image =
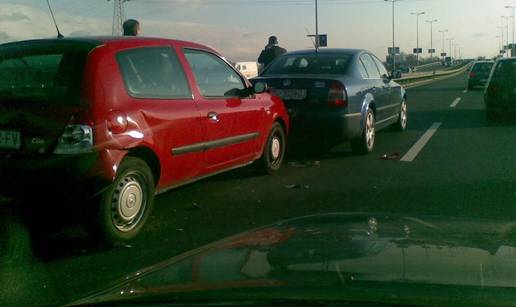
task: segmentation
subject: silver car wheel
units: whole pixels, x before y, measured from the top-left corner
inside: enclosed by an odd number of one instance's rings
[[[128,176],[121,181],[115,190],[112,205],[112,220],[115,227],[122,232],[127,232],[133,229],[137,225],[143,214],[146,208],[145,207],[144,193],[141,185],[135,178]]]
[[[374,147],[375,137],[375,122],[374,115],[371,111],[367,114],[366,121],[365,131],[366,143],[367,147],[370,151]]]
[[[407,122],[407,106],[405,100],[403,100],[401,110],[400,116],[400,120],[401,128],[404,129],[406,128]]]

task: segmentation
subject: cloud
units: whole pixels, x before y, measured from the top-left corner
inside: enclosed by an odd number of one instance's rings
[[[15,21],[26,20],[30,20],[30,18],[26,15],[18,12],[14,12],[11,14],[0,14],[0,21]]]
[[[68,36],[78,37],[85,36],[91,36],[92,34],[92,33],[87,31],[81,30],[77,31],[75,31],[68,34]]]
[[[247,60],[255,60],[258,54],[263,47],[263,42],[261,38],[263,35],[239,29],[221,27],[205,24],[186,22],[174,22],[150,21],[142,21],[142,27],[145,35],[172,38],[182,40],[193,41],[202,44],[208,45],[216,49],[229,58],[236,61]]]
[[[489,36],[489,33],[481,32],[479,33],[475,33],[470,36],[473,38],[484,38]]]
[[[12,41],[12,39],[8,34],[4,32],[0,32],[0,43],[5,43],[11,41]]]
[[[264,44],[265,35],[242,28],[232,28],[216,26],[208,24],[189,22],[175,22],[161,21],[143,17],[140,19],[144,36],[149,36],[171,38],[196,42],[213,47],[230,59],[236,61],[256,59]],[[0,36],[0,40],[9,41],[38,38],[55,37],[56,33],[48,11],[25,5],[0,4],[0,11],[4,14],[0,15],[0,28],[4,35]],[[58,14],[56,18],[61,32],[66,36],[111,35],[111,18],[102,18],[84,17],[66,14]],[[201,4],[201,1],[180,0],[172,3],[184,1],[191,7]]]
[[[37,38],[54,37],[56,34],[55,28],[48,11],[25,5],[5,4],[0,4],[0,10],[3,14],[0,15],[0,28],[7,36],[7,41],[12,41]],[[109,19],[89,18],[61,14],[56,16],[58,24],[63,34],[67,35],[74,32],[83,31],[91,33],[96,33],[109,34],[111,28]]]

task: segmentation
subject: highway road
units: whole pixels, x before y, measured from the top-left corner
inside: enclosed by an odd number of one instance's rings
[[[250,167],[217,176],[158,196],[153,214],[143,234],[131,245],[112,248],[101,248],[89,239],[80,227],[73,227],[40,240],[24,224],[15,204],[5,202],[0,208],[0,304],[41,305],[65,303],[105,287],[134,271],[224,237],[291,217],[330,212],[377,212],[398,213],[410,216],[430,215],[510,220],[516,217],[516,171],[514,167],[516,147],[516,122],[511,120],[496,123],[486,122],[481,90],[465,92],[466,74],[408,90],[409,120],[408,130],[404,132],[383,131],[377,134],[377,145],[374,153],[366,156],[352,156],[348,144],[343,144],[326,153],[308,157],[302,153],[291,154],[285,167],[275,176],[260,176]]]

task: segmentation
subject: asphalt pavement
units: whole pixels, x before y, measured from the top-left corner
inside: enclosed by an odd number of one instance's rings
[[[168,192],[157,197],[154,211],[144,231],[139,238],[129,245],[103,249],[90,240],[81,227],[71,227],[42,239],[27,228],[17,211],[17,205],[5,201],[0,208],[0,305],[52,305],[66,303],[105,288],[137,270],[225,237],[284,219],[314,214],[334,212],[349,212],[396,213],[412,216],[426,215],[468,218],[511,219],[516,218],[516,171],[514,167],[516,147],[516,121],[486,122],[481,90],[465,91],[466,73],[458,76],[408,90],[409,123],[406,132],[383,131],[378,133],[375,152],[366,156],[352,156],[349,144],[342,144],[323,154],[306,156],[299,152],[291,154],[284,168],[274,176],[259,176],[252,166],[227,173]],[[307,139],[305,146],[319,146],[311,143]]]

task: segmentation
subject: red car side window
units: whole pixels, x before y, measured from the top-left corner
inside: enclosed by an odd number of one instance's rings
[[[185,49],[184,53],[191,67],[202,95],[205,97],[224,97],[233,90],[237,89],[240,90],[246,88],[239,74],[234,70],[225,62],[215,55],[207,52],[197,50]]]
[[[172,49],[167,47],[148,47],[144,48],[139,48],[121,52],[116,56],[128,91],[131,96],[139,98],[180,99],[191,98],[192,96],[184,71],[176,55]]]

